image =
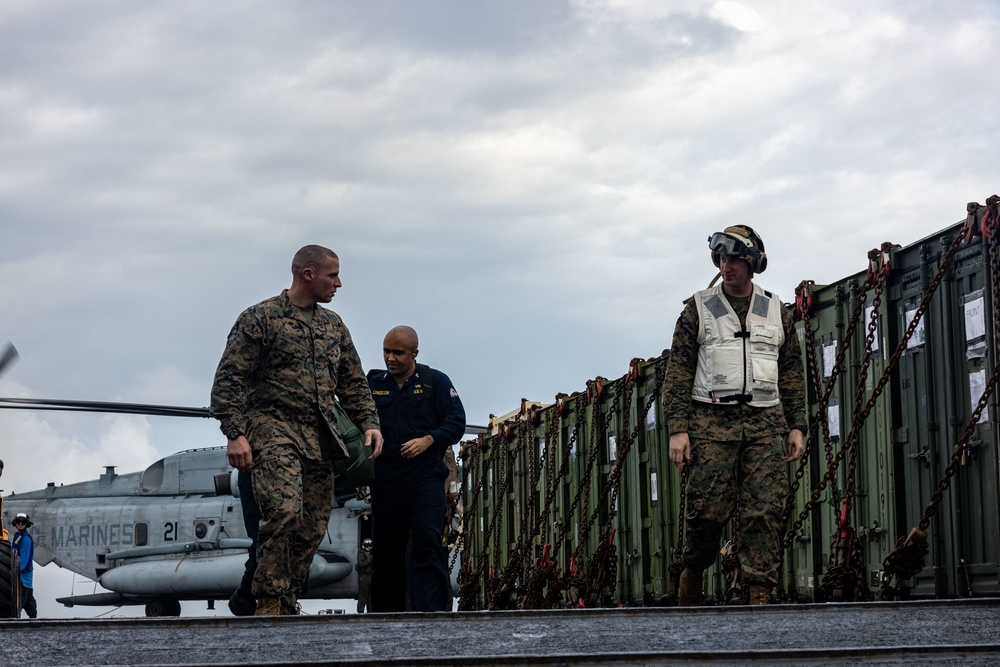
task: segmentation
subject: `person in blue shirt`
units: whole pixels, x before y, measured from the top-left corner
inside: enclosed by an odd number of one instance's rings
[[[409,610],[416,611],[451,611],[453,598],[447,564],[447,553],[442,538],[445,516],[447,467],[444,459],[446,450],[459,442],[465,432],[466,422],[464,407],[450,379],[442,372],[417,363],[418,336],[410,326],[396,326],[385,335],[383,348],[386,371],[373,370],[368,373],[368,382],[377,408],[384,441],[381,455],[375,461],[375,481],[371,487],[373,530],[373,568],[371,584],[371,610],[375,612],[396,612]]]
[[[22,587],[21,604],[22,609],[26,612],[29,618],[33,619],[37,617],[37,605],[33,593],[33,556],[34,546],[33,539],[28,530],[32,523],[26,513],[18,513],[12,521],[16,531],[12,539],[12,546],[18,552],[20,564],[20,575]]]

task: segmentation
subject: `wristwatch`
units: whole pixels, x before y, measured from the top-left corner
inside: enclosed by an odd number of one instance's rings
[[[231,441],[237,439],[242,433],[236,429],[231,429],[226,435],[227,439]]]

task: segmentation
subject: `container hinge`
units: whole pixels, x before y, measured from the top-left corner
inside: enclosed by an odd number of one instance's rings
[[[930,454],[929,450],[925,447],[917,453],[908,455],[907,459],[916,460],[921,460],[926,467],[930,468]]]

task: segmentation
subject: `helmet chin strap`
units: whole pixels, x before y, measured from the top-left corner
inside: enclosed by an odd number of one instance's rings
[[[711,281],[708,286],[708,288],[710,288],[714,286],[722,276],[721,272],[720,270]],[[752,271],[750,274],[751,280],[753,276],[753,275]]]

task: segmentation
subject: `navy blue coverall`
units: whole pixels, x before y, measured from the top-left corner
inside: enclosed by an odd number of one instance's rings
[[[372,486],[373,546],[374,563],[371,584],[372,612],[407,611],[407,591],[412,611],[451,611],[452,593],[442,536],[445,513],[445,482],[449,473],[444,458],[445,449],[460,441],[466,428],[464,407],[448,375],[418,363],[415,371],[400,388],[395,379],[384,370],[371,370],[367,377],[378,412],[384,443],[380,456],[374,460],[376,480]],[[402,443],[428,435],[433,435],[433,445],[416,457],[406,460],[401,454]]]

